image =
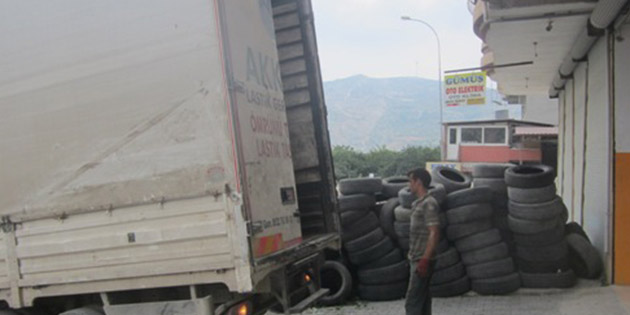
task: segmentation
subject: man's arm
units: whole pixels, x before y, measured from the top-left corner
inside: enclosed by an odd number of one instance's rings
[[[422,259],[431,259],[434,255],[435,249],[436,249],[439,242],[440,233],[439,230],[439,226],[435,225],[427,227],[429,231],[429,236],[427,242],[427,246],[423,255]]]

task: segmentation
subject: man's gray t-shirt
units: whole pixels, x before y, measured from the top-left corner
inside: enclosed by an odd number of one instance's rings
[[[421,259],[426,249],[429,236],[429,226],[436,226],[440,224],[438,215],[439,209],[439,204],[433,197],[427,194],[422,198],[415,201],[412,205],[412,210],[410,226],[410,247],[408,255],[409,260],[413,261],[417,261]]]

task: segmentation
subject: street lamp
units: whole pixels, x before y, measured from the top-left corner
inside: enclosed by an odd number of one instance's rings
[[[441,155],[442,161],[444,158],[444,149],[445,145],[444,143],[443,120],[443,106],[442,75],[441,52],[441,47],[440,40],[438,34],[434,28],[428,23],[422,20],[409,17],[410,16],[402,16],[401,19],[405,21],[411,21],[420,23],[428,27],[432,31],[435,36],[437,43],[438,69],[439,95],[440,121],[440,143]]]

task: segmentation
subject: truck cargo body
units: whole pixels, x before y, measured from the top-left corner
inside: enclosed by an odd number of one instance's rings
[[[110,2],[67,0],[42,3],[1,2],[0,15],[0,211],[2,226],[0,246],[0,298],[14,308],[32,305],[37,298],[208,284],[224,284],[230,292],[249,293],[269,290],[269,275],[298,260],[338,246],[333,172],[310,1],[185,0],[147,0]]]

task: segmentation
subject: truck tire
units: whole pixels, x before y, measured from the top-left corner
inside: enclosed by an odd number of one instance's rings
[[[515,166],[514,164],[478,164],[473,167],[472,175],[474,179],[480,178],[503,179],[505,174],[505,171],[509,168]]]
[[[512,257],[508,257],[503,259],[492,261],[475,265],[467,266],[466,270],[468,277],[473,280],[502,277],[512,273],[514,273],[514,263]]]
[[[383,267],[391,265],[399,262],[405,260],[400,249],[399,248],[395,248],[382,257],[372,262],[363,265],[363,268],[368,269],[374,269]]]
[[[409,279],[409,273],[410,269],[407,260],[403,260],[396,263],[386,266],[378,268],[370,269],[360,268],[358,272],[358,279],[361,284],[365,284],[376,285],[392,283],[404,281]]]
[[[410,209],[413,203],[417,198],[414,193],[412,193],[408,187],[399,191],[398,197],[399,197],[400,206]]]
[[[321,286],[330,290],[330,293],[319,300],[319,305],[328,306],[338,305],[345,302],[352,292],[352,277],[348,269],[341,262],[328,260],[324,262],[320,270]]]
[[[518,257],[528,261],[534,262],[553,261],[559,260],[563,258],[568,256],[568,246],[567,241],[563,239],[561,242],[554,244],[546,246],[540,247],[529,247],[517,246],[516,251]]]
[[[434,269],[437,271],[441,270],[454,265],[461,261],[458,253],[456,249],[452,247],[446,251],[440,254],[436,255],[435,260],[435,264]]]
[[[431,285],[430,290],[433,297],[450,297],[459,296],[464,294],[470,291],[470,282],[469,277],[465,276],[451,282],[450,282],[439,285]]]
[[[398,198],[391,198],[384,204],[380,211],[379,218],[382,230],[384,230],[385,234],[393,238],[396,238],[394,227],[395,216],[394,215],[394,209],[399,206],[399,202]]]
[[[530,273],[555,273],[570,269],[570,266],[568,261],[568,257],[563,257],[555,261],[532,262],[516,257],[516,260],[518,268],[521,272]]]
[[[512,201],[509,202],[509,214],[516,218],[528,220],[539,221],[551,220],[562,215],[566,208],[561,198],[557,197],[550,201],[539,203],[525,204]]]
[[[511,231],[517,234],[525,234],[527,235],[532,234],[536,234],[551,230],[557,226],[558,222],[558,218],[542,221],[536,221],[517,218],[510,214],[508,217],[508,223]]]
[[[349,260],[354,264],[360,266],[372,262],[381,258],[394,249],[393,243],[390,238],[384,237],[382,240],[363,250],[355,252],[349,252],[348,255]]]
[[[493,213],[493,209],[491,205],[487,203],[479,203],[475,204],[464,205],[452,208],[446,211],[446,215],[448,224],[463,224],[481,220],[486,219],[492,217]]]
[[[489,189],[496,195],[502,195],[504,196],[508,194],[508,189],[503,177],[499,178],[477,178],[473,179],[472,187],[476,188],[485,187]]]
[[[439,205],[441,206],[445,204],[447,196],[446,190],[442,184],[434,183],[436,184],[433,184],[429,187],[428,194],[435,198]]]
[[[576,222],[570,222],[565,225],[565,235],[573,234],[577,234],[582,236],[590,242],[590,240],[588,236],[582,227]]]
[[[387,301],[400,299],[405,296],[407,290],[408,284],[408,279],[398,282],[381,285],[377,285],[359,284],[358,289],[358,294],[361,299],[369,301]]]
[[[566,236],[569,250],[569,261],[571,267],[577,276],[588,279],[595,279],[599,277],[603,270],[603,262],[597,249],[585,238],[578,234],[570,234]]]
[[[368,214],[368,212],[364,211],[344,211],[339,214],[342,226],[344,228],[355,223],[360,219]]]
[[[394,213],[395,221],[398,222],[410,222],[412,211],[413,213],[412,209],[406,208],[402,206],[399,206],[394,209]]]
[[[577,283],[577,279],[573,271],[569,269],[565,271],[556,273],[526,273],[522,272],[520,273],[522,282],[522,286],[525,288],[568,288],[572,287]]]
[[[351,224],[344,228],[342,232],[342,241],[347,242],[351,241],[379,227],[380,223],[376,217],[374,213],[367,213],[366,215],[359,219],[353,224]]]
[[[493,198],[493,193],[489,188],[485,187],[478,187],[476,188],[468,188],[459,190],[451,193],[447,195],[447,209],[452,209],[468,205],[477,204],[484,204],[492,202]]]
[[[517,203],[528,204],[534,204],[547,202],[553,200],[556,196],[556,187],[554,183],[550,185],[538,188],[528,188],[508,187],[507,190],[508,198],[512,201]]]
[[[461,224],[452,224],[447,227],[447,235],[448,239],[452,241],[456,241],[465,237],[488,230],[492,228],[492,221],[488,219],[484,220],[477,221]]]
[[[521,280],[518,273],[512,273],[505,276],[493,278],[473,280],[472,283],[472,290],[477,293],[483,295],[504,295],[512,293],[518,290],[521,286]]]
[[[556,228],[550,230],[535,234],[520,234],[514,233],[513,236],[515,243],[520,246],[527,247],[542,247],[547,246],[561,242],[565,237],[564,229],[564,225],[559,222]]]
[[[495,229],[491,229],[489,230],[474,234],[465,238],[463,238],[455,242],[455,246],[459,252],[467,252],[476,250],[490,246],[501,242],[502,240],[499,230]]]
[[[436,270],[431,278],[431,285],[438,285],[454,281],[466,275],[466,269],[462,263],[459,262],[451,266],[443,269]]]
[[[457,170],[451,168],[445,167],[435,167],[432,172],[432,178],[434,183],[438,183],[443,185],[445,189],[447,194],[463,189],[469,188],[471,184],[471,179],[466,175]]]
[[[401,222],[397,221],[394,223],[394,227],[397,237],[402,238],[409,238],[410,234],[410,222]]]
[[[510,256],[508,246],[503,242],[488,247],[464,253],[460,253],[461,258],[463,263],[467,266],[471,266],[487,262],[492,261],[498,260],[506,258]]]
[[[507,169],[505,173],[505,179],[506,183],[509,187],[526,188],[539,188],[551,185],[554,183],[555,175],[553,168],[543,165],[519,165]]]
[[[394,176],[392,177],[388,177],[383,179],[383,184],[382,182],[383,189],[383,193],[386,197],[390,198],[394,197],[398,197],[398,192],[402,189],[409,187],[409,181],[408,177],[404,176]]]
[[[339,208],[341,212],[354,210],[355,211],[364,210],[362,211],[367,211],[371,208],[376,204],[376,200],[374,195],[362,194],[357,194],[353,195],[345,195],[339,196],[338,201]]]
[[[349,252],[356,252],[365,249],[382,240],[385,236],[381,228],[377,228],[353,240],[349,241],[344,244],[345,249]]]
[[[372,195],[382,191],[382,180],[379,178],[357,178],[355,179],[344,179],[339,182],[339,192],[343,195],[370,194]]]

